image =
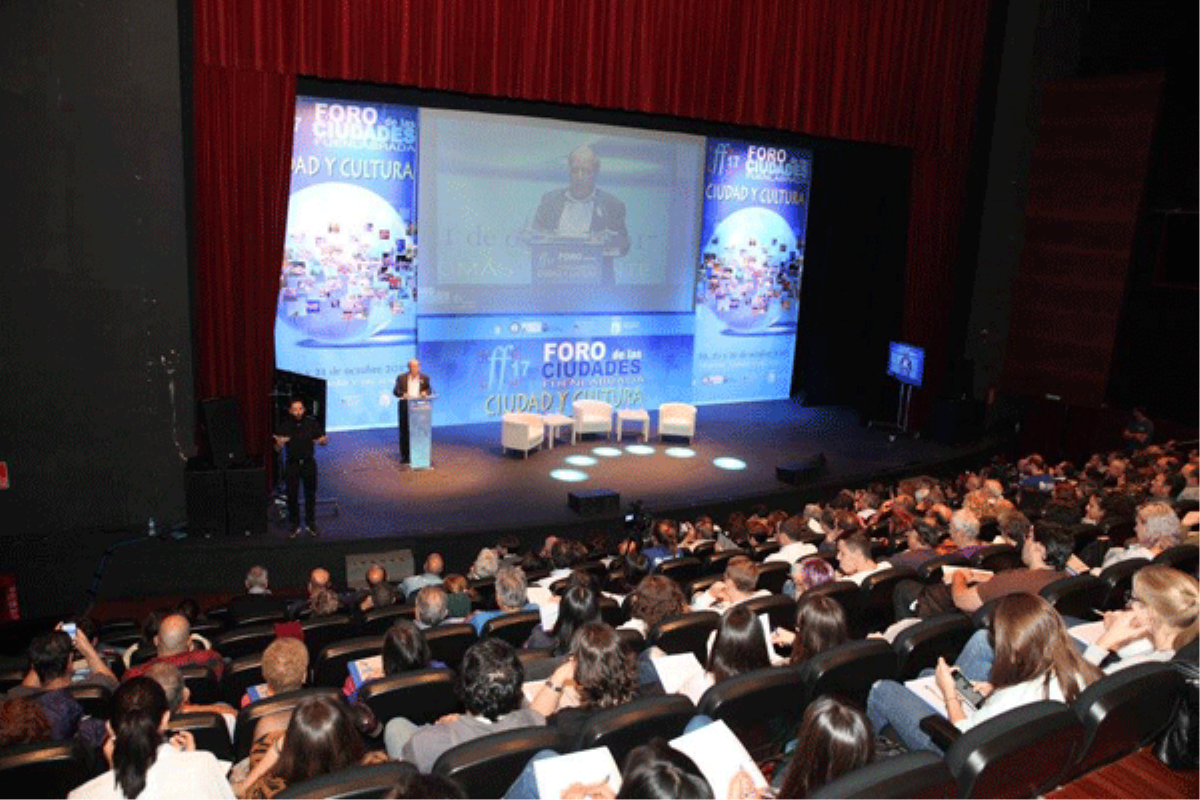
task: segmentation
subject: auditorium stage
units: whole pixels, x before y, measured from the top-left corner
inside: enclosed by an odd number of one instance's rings
[[[692,458],[674,458],[652,437],[649,455],[638,455],[625,449],[634,442],[627,436],[617,457],[594,456],[595,447],[617,447],[615,440],[591,439],[532,452],[527,459],[501,452],[499,423],[435,428],[432,470],[411,472],[398,464],[395,430],[332,433],[329,446],[319,452],[321,496],[337,497],[338,513],[323,504],[317,513],[321,537],[290,540],[273,504],[267,536],[204,537],[177,533],[150,539],[143,533],[115,532],[84,537],[45,537],[15,550],[23,616],[74,614],[86,605],[85,590],[95,580],[97,599],[199,596],[214,599],[240,592],[245,571],[255,563],[267,566],[277,591],[300,591],[312,566],[327,566],[342,583],[348,558],[410,549],[417,564],[431,550],[443,553],[452,569],[464,569],[481,546],[494,544],[500,534],[514,535],[530,547],[551,533],[590,539],[598,534],[613,536],[623,532],[623,510],[639,499],[650,513],[684,518],[704,511],[720,521],[732,510],[748,510],[756,501],[792,512],[841,488],[923,472],[944,473],[970,467],[1002,444],[989,439],[952,446],[914,437],[895,437],[863,426],[856,411],[843,408],[810,408],[783,401],[700,407]],[[584,518],[567,507],[568,491],[601,488],[620,493],[620,512]],[[795,487],[776,480],[775,466],[824,453],[828,466],[819,474]],[[564,484],[549,475],[558,468],[576,468],[588,474],[587,481]],[[746,468],[733,471],[716,468],[714,458],[738,458]],[[576,454],[596,457],[594,466],[573,467],[565,459]]]
[[[337,498],[338,515],[323,503],[317,514],[322,537],[337,540],[388,537],[424,538],[439,535],[576,524],[582,518],[568,507],[569,491],[607,489],[619,493],[622,508],[639,499],[652,514],[766,500],[783,502],[779,495],[796,495],[796,488],[776,480],[776,465],[824,453],[828,465],[822,473],[800,485],[806,490],[859,482],[877,474],[935,464],[973,450],[979,443],[960,448],[908,437],[890,438],[886,432],[861,426],[857,411],[835,408],[809,408],[786,400],[700,407],[696,435],[690,444],[680,440],[662,443],[652,436],[647,454],[630,453],[629,447],[642,441],[628,430],[620,443],[601,436],[531,452],[527,458],[500,448],[500,422],[435,428],[432,470],[412,471],[398,464],[396,430],[332,433],[329,446],[320,452],[320,496]],[[555,470],[576,470],[587,478],[570,484],[551,477]],[[720,469],[713,461],[726,457],[744,462],[743,470]],[[574,455],[595,458],[595,464],[578,466],[568,462]],[[270,535],[284,537],[287,527],[276,521]],[[651,412],[651,434],[657,426],[656,412]],[[596,454],[602,447],[620,455]]]

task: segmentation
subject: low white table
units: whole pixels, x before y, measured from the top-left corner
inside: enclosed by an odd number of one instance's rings
[[[622,438],[622,431],[625,423],[640,425],[643,440],[648,442],[650,425],[648,411],[641,409],[621,409],[616,411],[616,425],[617,441],[620,442]]]
[[[542,417],[547,430],[546,440],[548,449],[553,449],[560,428],[564,427],[570,430],[572,446],[576,443],[576,438],[574,426],[574,418],[570,416],[559,414],[547,414]]]

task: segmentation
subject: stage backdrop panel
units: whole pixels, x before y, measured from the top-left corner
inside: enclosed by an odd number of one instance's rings
[[[332,431],[396,426],[392,389],[395,377],[416,353],[417,163],[419,111],[412,107],[298,96],[293,148],[291,188],[275,333],[277,366],[284,369],[328,380],[327,428]]]
[[[693,330],[694,317],[689,312],[680,314],[469,316],[419,317],[418,332],[422,362],[439,370],[437,419],[440,425],[494,420],[509,412],[570,414],[574,400],[583,398],[603,400],[618,408],[653,408],[662,402],[690,397]]]
[[[812,160],[812,151],[731,140],[709,140],[704,190],[703,237],[696,280],[695,403],[732,402],[787,398],[792,381]]]

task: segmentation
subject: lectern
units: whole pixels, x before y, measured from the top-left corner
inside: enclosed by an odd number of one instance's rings
[[[432,415],[432,402],[436,397],[430,396],[399,401],[409,404],[407,416],[409,439],[409,467],[414,470],[430,469],[431,463]]]

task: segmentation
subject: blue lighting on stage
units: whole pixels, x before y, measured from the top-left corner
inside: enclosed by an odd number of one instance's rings
[[[655,448],[647,445],[640,445],[637,444],[633,445],[626,446],[626,451],[632,454],[645,456],[646,455],[651,455],[655,453]]]
[[[565,482],[580,482],[588,479],[588,474],[580,470],[568,469],[558,469],[553,471],[549,474],[554,479]]]
[[[691,458],[697,454],[693,449],[685,447],[672,447],[665,450],[666,455],[675,458]]]
[[[713,460],[714,466],[724,470],[736,471],[745,469],[747,466],[746,462],[736,458],[730,457],[720,457]]]
[[[606,447],[598,447],[593,449],[592,451],[595,455],[608,458],[618,457],[622,454],[621,450],[617,448],[604,446]]]
[[[566,458],[565,462],[570,465],[583,467],[595,465],[597,463],[597,459],[593,457],[584,455],[573,455]]]

